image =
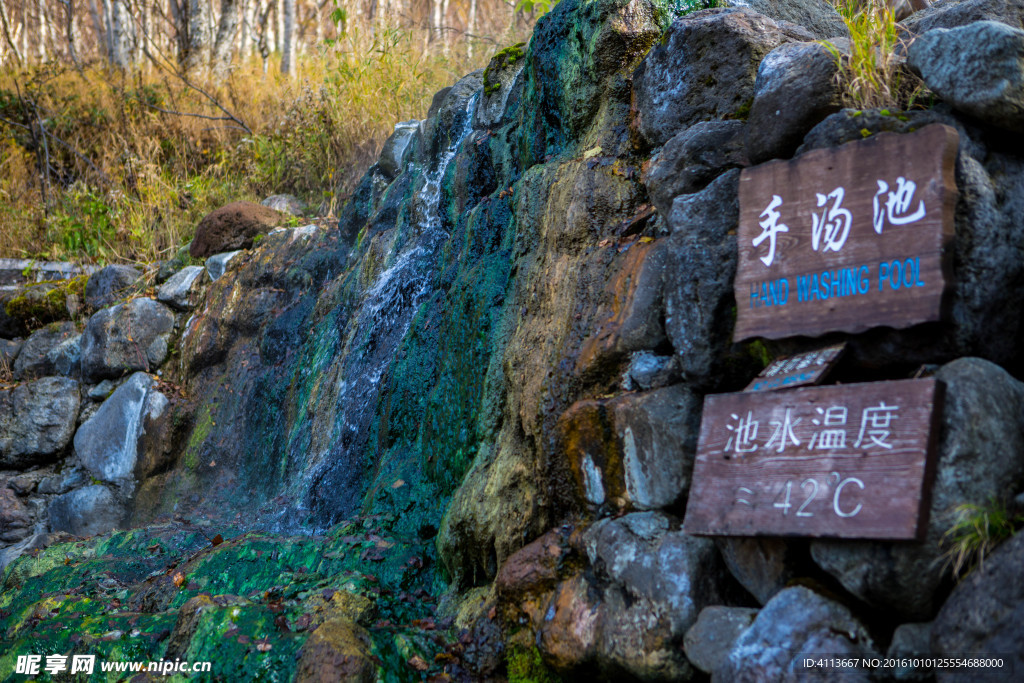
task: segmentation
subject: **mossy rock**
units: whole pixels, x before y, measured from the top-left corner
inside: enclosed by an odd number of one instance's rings
[[[73,319],[84,301],[85,286],[88,280],[88,274],[65,280],[46,281],[26,286],[20,293],[7,301],[4,307],[6,314],[26,327],[31,332],[53,322]]]
[[[501,88],[501,84],[497,77],[498,72],[508,67],[513,65],[525,55],[525,42],[520,42],[501,50],[493,56],[484,71],[483,79],[484,89],[484,94],[489,95],[493,94]]]

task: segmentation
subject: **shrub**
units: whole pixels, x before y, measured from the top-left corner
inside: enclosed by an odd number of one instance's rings
[[[1002,501],[992,497],[986,505],[962,504],[955,509],[956,521],[943,538],[949,545],[945,555],[947,563],[952,565],[954,574],[958,579],[976,567],[982,567],[985,558],[998,545],[1015,534],[1016,530],[1024,524],[1024,514],[1010,511]]]

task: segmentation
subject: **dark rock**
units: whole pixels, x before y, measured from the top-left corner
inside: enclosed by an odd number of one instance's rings
[[[997,21],[1012,27],[1024,29],[1024,2],[1020,0],[940,0],[929,7],[912,15],[900,24],[904,32],[912,36],[919,36],[934,29],[941,28],[949,29],[967,25],[979,21]]]
[[[57,374],[66,374],[57,372],[54,363],[58,355],[64,357],[63,353],[50,356],[51,351],[62,344],[80,336],[76,325],[68,320],[60,323],[55,323],[34,332],[25,342],[14,363],[13,369],[14,379],[24,380]]]
[[[0,390],[0,468],[21,468],[51,459],[65,449],[73,434],[80,403],[78,382],[71,379],[59,377],[47,377],[35,381],[23,383],[12,389]]]
[[[848,35],[848,31],[834,5],[826,0],[722,0],[722,6],[747,7],[778,22],[788,22],[798,25],[811,33],[813,38],[822,39]]]
[[[82,346],[82,373],[85,378],[93,380],[120,376],[128,372],[139,370],[154,371],[166,359],[168,337],[174,326],[174,314],[165,306],[149,298],[140,298],[99,311],[91,317],[83,333]]]
[[[189,247],[189,253],[194,258],[206,258],[212,255],[235,250],[252,248],[254,236],[265,233],[288,220],[286,215],[256,203],[243,201],[230,203],[212,212],[203,218],[197,227],[195,236]]]
[[[396,123],[392,134],[385,142],[377,163],[381,173],[388,179],[395,179],[404,169],[407,153],[411,151],[410,144],[414,139],[420,123],[417,119],[403,122]]]
[[[976,569],[958,585],[940,611],[932,627],[931,648],[937,657],[956,657],[998,658],[1004,660],[1002,669],[976,669],[970,673],[970,680],[1000,681],[1013,680],[1024,670],[1024,579],[1020,570],[1024,563],[1024,534],[1018,533],[1000,546],[986,558],[984,565]],[[959,671],[938,669],[935,676],[939,682],[967,680]]]
[[[80,427],[74,437],[75,452],[94,477],[105,482],[123,484],[128,483],[133,477],[139,457],[139,441],[144,433],[147,420],[156,420],[163,414],[168,402],[161,393],[152,388],[153,381],[146,373],[138,372],[133,375],[108,398],[91,418]]]
[[[747,165],[746,153],[744,149],[744,124],[738,120],[700,122],[673,136],[652,161],[646,181],[651,200],[664,218],[669,216],[673,201],[678,195],[697,193],[726,170]]]
[[[908,65],[920,74],[928,88],[956,109],[987,123],[1016,132],[1024,132],[1024,30],[993,21],[982,21],[952,29],[934,29],[916,38],[908,47]]]
[[[196,302],[206,269],[200,266],[186,266],[171,277],[157,290],[157,300],[167,304],[179,310],[186,310],[194,307]]]
[[[752,625],[738,637],[723,664],[713,672],[712,682],[797,681],[837,681],[835,667],[803,667],[804,657],[817,654],[838,658],[880,657],[866,629],[847,608],[805,587],[790,587],[777,594],[758,614]],[[873,681],[867,668],[845,669],[841,681]]]
[[[758,613],[757,609],[740,607],[710,606],[701,611],[696,622],[684,635],[684,651],[691,664],[698,669],[709,674],[722,665],[740,634],[750,626]]]
[[[956,509],[961,504],[985,505],[992,497],[1019,490],[1024,481],[1024,385],[996,365],[979,359],[964,358],[943,366],[936,376],[946,384],[945,403],[928,526],[923,541],[907,543],[814,540],[811,544],[811,554],[816,563],[839,580],[847,590],[871,605],[914,619],[931,619],[940,604],[952,572],[944,557],[945,546],[943,536],[957,520]]]
[[[634,78],[634,102],[637,113],[637,127],[644,139],[653,147],[661,146],[681,130],[701,121],[743,116],[753,100],[756,72],[762,58],[790,38],[774,20],[745,8],[700,10],[675,20],[660,44],[649,53]],[[809,40],[814,37],[806,34],[800,39]]]
[[[802,574],[800,568],[807,563],[807,551],[798,552],[794,541],[772,538],[744,538],[723,537],[714,539],[726,565],[733,576],[761,605],[765,604],[775,595],[789,585],[790,581]]]
[[[932,657],[930,642],[933,624],[929,622],[922,623],[908,623],[899,625],[894,632],[886,657],[899,662],[909,660],[908,666],[894,666],[892,673],[894,678],[899,681],[908,681],[925,683],[934,679],[931,669],[924,666],[913,667],[913,660]]]
[[[689,488],[693,460],[699,429],[700,398],[681,385],[648,392],[627,395],[608,400],[591,400],[576,402],[560,419],[561,449],[568,459],[582,498],[594,505],[610,505],[617,508],[654,509],[667,506],[685,496]]]
[[[8,544],[19,542],[31,534],[31,519],[27,509],[23,502],[19,500],[11,488],[0,488],[0,543]]]
[[[7,303],[19,293],[17,290],[0,290],[0,338],[7,339],[12,339],[25,336],[28,332],[23,320],[15,316],[9,315],[6,310]]]
[[[423,155],[420,161],[426,161],[436,159],[439,153],[448,148],[465,127],[473,113],[471,109],[478,100],[483,88],[483,69],[479,69],[463,77],[450,88],[437,93],[427,117],[421,124],[418,130],[420,139],[416,147],[417,153]]]
[[[674,528],[673,520],[659,513],[645,512],[600,521],[585,533],[586,551],[596,572],[609,583],[603,594],[603,610],[598,639],[597,661],[602,670],[619,668],[642,680],[676,680],[690,677],[692,670],[678,644],[705,606],[726,602],[728,589],[723,581],[724,572],[713,543],[707,539],[690,536]]]
[[[99,309],[140,292],[142,273],[134,267],[123,265],[110,265],[90,275],[85,290],[85,304],[94,309]]]
[[[337,681],[349,681],[353,683],[374,683],[377,679],[377,667],[374,662],[369,634],[361,627],[345,619],[333,619],[326,622],[313,631],[300,650],[295,679],[296,683],[333,683]]]
[[[836,80],[837,66],[835,57],[819,42],[787,43],[775,49],[762,60],[758,69],[753,102],[745,131],[746,150],[752,163],[760,163],[769,159],[791,156],[800,144],[807,132],[826,117],[840,109],[840,91]]]
[[[79,537],[95,535],[114,529],[120,524],[125,515],[125,509],[116,499],[110,489],[102,485],[90,485],[56,497],[49,503],[50,528],[55,531],[65,531]]]
[[[668,222],[673,231],[669,244],[671,268],[666,271],[665,296],[665,329],[679,359],[680,371],[684,380],[700,387],[711,387],[725,378],[721,371],[730,348],[734,321],[732,310],[735,304],[733,285],[738,255],[734,233],[739,219],[738,187],[740,171],[735,169],[721,176],[701,192],[675,198]]]
[[[216,281],[226,272],[228,265],[241,251],[234,251],[216,254],[206,259],[205,265],[210,277],[211,281]]]
[[[260,204],[275,211],[293,216],[304,216],[308,211],[308,207],[304,202],[293,195],[287,194],[279,194],[270,196],[261,201]]]

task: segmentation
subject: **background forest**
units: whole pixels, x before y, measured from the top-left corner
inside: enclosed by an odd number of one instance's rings
[[[330,217],[378,152],[397,121],[424,117],[434,93],[468,71],[483,66],[496,50],[524,39],[548,3],[485,0],[0,0],[0,257],[133,262],[166,258],[189,238],[200,217],[227,202],[291,192],[309,204],[310,212]]]

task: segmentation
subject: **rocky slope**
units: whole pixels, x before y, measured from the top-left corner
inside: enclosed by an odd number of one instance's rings
[[[437,94],[426,120],[400,124],[335,225],[271,229],[273,216],[233,244],[229,220],[202,238],[202,263],[183,255],[151,276],[121,267],[8,292],[0,349],[16,383],[0,390],[0,559],[0,676],[12,681],[18,654],[97,654],[100,659],[212,661],[210,680],[447,680],[443,677],[542,681],[586,675],[612,680],[730,680],[803,679],[798,653],[845,655],[1002,653],[1019,652],[1021,593],[1011,576],[1021,543],[1007,542],[980,571],[955,588],[942,543],[958,505],[1016,496],[1024,483],[1024,390],[1019,344],[1024,290],[1024,147],[1014,135],[1024,124],[1024,7],[1019,1],[947,0],[909,18],[906,27],[921,34],[906,58],[937,96],[931,108],[904,112],[840,110],[831,57],[815,39],[842,39],[843,25],[829,5],[812,0],[750,1],[676,17],[674,5],[650,0],[564,0],[537,24],[533,39]],[[960,135],[954,276],[949,322],[853,335],[839,379],[902,378],[924,366],[948,386],[930,523],[923,542],[898,543],[697,538],[681,530],[704,394],[742,389],[770,356],[808,348],[821,340],[732,343],[739,168],[885,132],[907,133],[935,121],[954,127]]]

